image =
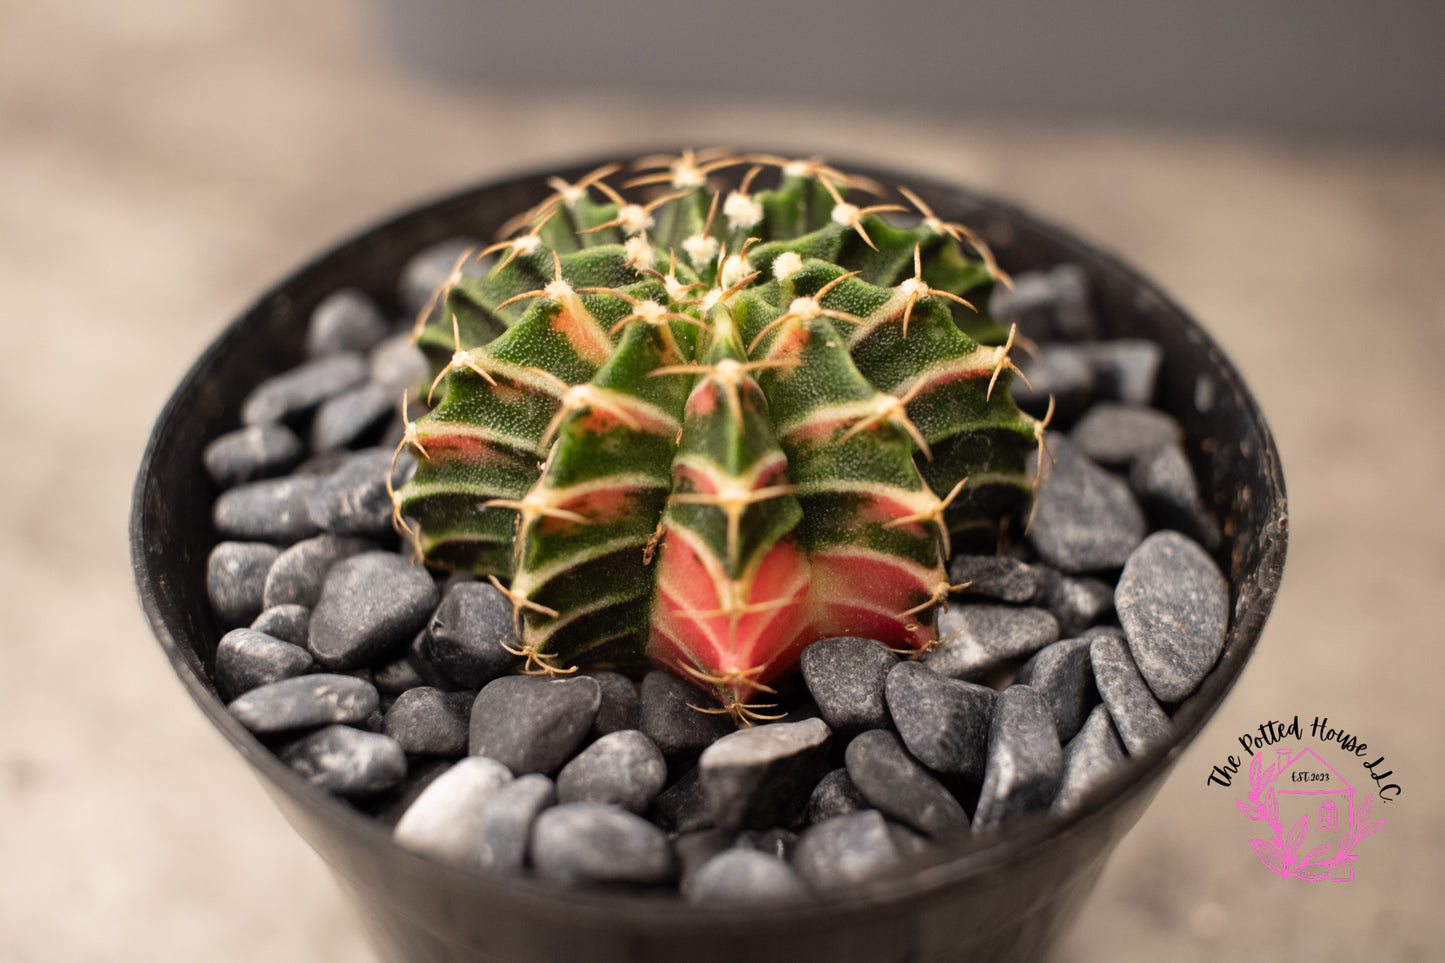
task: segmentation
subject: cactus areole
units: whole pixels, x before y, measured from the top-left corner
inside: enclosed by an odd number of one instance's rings
[[[1009,283],[981,239],[961,225],[943,222],[906,187],[888,204],[884,187],[811,160],[692,151],[598,169],[574,184],[554,179],[555,194],[504,226],[499,243],[465,256],[418,319],[415,337],[434,365],[430,411],[409,423],[401,446],[416,455],[416,474],[394,494],[397,525],[427,562],[487,576],[512,599],[528,671],[554,673],[598,663],[636,672],[653,662],[696,681],[739,721],[765,717],[769,680],[795,664],[805,645],[830,635],[866,636],[902,650],[924,650],[936,641],[936,611],[946,598],[950,531],[997,524],[1027,508],[1034,482],[1024,465],[1043,428],[1010,400],[1012,334],[979,310],[994,283]]]

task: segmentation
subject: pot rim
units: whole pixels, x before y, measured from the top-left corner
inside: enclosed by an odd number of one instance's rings
[[[814,894],[811,899],[781,904],[697,905],[670,896],[567,887],[529,874],[487,874],[459,869],[404,849],[378,820],[306,781],[232,717],[205,677],[206,669],[178,639],[185,631],[161,598],[146,546],[155,536],[146,521],[146,491],[171,428],[206,369],[237,340],[249,319],[283,299],[299,279],[351,258],[374,237],[448,209],[552,175],[572,178],[625,155],[628,159],[677,150],[669,146],[661,150],[633,150],[579,164],[551,165],[489,180],[404,209],[351,233],[276,282],[231,321],[197,358],[165,404],[145,447],[133,491],[129,530],[133,576],[148,623],[184,686],[211,722],[258,772],[295,799],[337,821],[348,833],[392,849],[411,873],[442,874],[453,885],[506,891],[510,899],[565,907],[568,913],[615,917],[620,913],[658,925],[690,926],[702,921],[752,920],[775,915],[801,918],[880,909],[930,893],[974,883],[1004,865],[1087,832],[1088,828],[1157,784],[1222,703],[1252,654],[1278,591],[1287,549],[1287,500],[1278,450],[1257,402],[1232,363],[1207,331],[1153,282],[1103,248],[1011,202],[929,176],[843,161],[837,167],[888,183],[904,183],[939,208],[968,204],[1029,228],[1088,264],[1090,275],[1110,275],[1179,320],[1210,357],[1218,374],[1259,433],[1260,457],[1274,509],[1262,526],[1259,562],[1253,571],[1255,594],[1241,622],[1237,603],[1232,605],[1225,650],[1197,690],[1172,713],[1170,739],[1139,756],[1129,756],[1125,765],[1093,789],[1079,807],[1063,817],[1046,814],[1029,818],[983,840],[940,841],[931,856],[905,859],[901,870],[862,884]],[[1243,585],[1226,575],[1234,603]],[[1226,536],[1225,549],[1243,535]]]

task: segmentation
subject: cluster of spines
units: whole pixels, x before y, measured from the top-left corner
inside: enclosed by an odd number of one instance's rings
[[[978,237],[940,219],[916,194],[900,189],[920,217],[907,226],[882,219],[902,205],[856,206],[845,192],[882,189],[812,160],[686,152],[637,162],[647,172],[622,186],[662,192],[649,200],[631,202],[605,180],[621,168],[611,164],[572,184],[553,179],[553,195],[503,228],[509,237],[480,253],[496,260],[486,277],[468,276],[463,261],[417,322],[417,339],[436,365],[437,407],[409,426],[402,444],[418,456],[417,475],[396,495],[397,517],[419,554],[492,577],[512,597],[530,669],[557,672],[586,660],[639,669],[648,656],[710,686],[724,709],[743,719],[756,714],[753,697],[813,639],[838,634],[866,635],[912,651],[933,644],[935,607],[946,597],[949,531],[1018,510],[1032,487],[1022,462],[1043,432],[1008,399],[1012,339],[973,314],[964,292],[1006,278]],[[715,171],[747,165],[727,197],[707,187]],[[753,191],[759,173],[780,167],[778,187]]]

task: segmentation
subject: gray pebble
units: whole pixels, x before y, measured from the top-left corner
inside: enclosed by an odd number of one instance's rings
[[[665,672],[659,670],[650,672],[643,679],[640,692],[641,728],[669,759],[694,755],[735,728],[726,715],[702,713],[695,707],[707,707],[710,698],[693,685]]]
[[[481,868],[482,834],[487,803],[512,777],[506,767],[490,758],[469,757],[458,762],[431,783],[405,812],[394,829],[393,838],[400,845],[412,851],[463,868]]]
[[[898,661],[898,657],[879,641],[855,637],[833,637],[814,642],[803,651],[801,662],[804,679],[824,721],[837,731],[856,731],[887,726],[889,721],[884,693],[884,684],[889,672]]]
[[[374,348],[369,356],[370,376],[372,381],[385,385],[398,397],[405,390],[413,400],[420,396],[426,383],[429,369],[425,356],[412,341],[409,334],[398,334],[383,341]]]
[[[466,693],[452,694],[428,687],[416,687],[401,693],[386,712],[382,731],[397,741],[408,754],[456,757],[466,755],[468,744],[468,714],[471,700]]]
[[[206,586],[212,609],[219,621],[226,627],[244,626],[263,610],[263,590],[267,571],[281,551],[276,546],[258,542],[223,541],[215,546],[208,555]]]
[[[334,564],[310,619],[309,648],[318,663],[332,669],[347,669],[369,664],[404,646],[425,624],[439,600],[436,587],[426,569],[392,552],[365,552]]]
[[[392,523],[393,503],[387,486],[393,455],[392,451],[376,448],[355,453],[334,472],[326,477],[307,499],[307,509],[314,524],[320,529],[339,535],[390,536],[393,531]],[[397,475],[412,464],[411,456],[403,451],[397,460]]]
[[[1090,657],[1097,688],[1123,743],[1131,755],[1138,755],[1167,740],[1170,732],[1170,722],[1137,668],[1121,630],[1108,628],[1095,628],[1084,635],[1091,641]]]
[[[250,628],[305,649],[309,632],[310,608],[295,604],[285,604],[267,607],[252,621]]]
[[[406,811],[434,780],[447,771],[452,764],[452,760],[422,757],[407,759],[407,775],[403,782],[385,793],[364,801],[362,808],[388,832],[393,831],[395,826]]]
[[[927,838],[919,834],[909,827],[897,822],[889,821],[888,826],[889,833],[902,858],[907,858],[921,854],[932,848]]]
[[[1168,444],[1138,457],[1130,467],[1129,482],[1147,516],[1152,520],[1156,528],[1178,529],[1212,551],[1222,542],[1220,529],[1201,498],[1193,469],[1179,445]]]
[[[807,887],[799,873],[778,857],[754,850],[730,849],[715,856],[684,880],[683,893],[685,899],[697,903],[773,902],[803,898],[807,895]]]
[[[331,725],[285,746],[280,752],[280,758],[314,785],[326,791],[343,796],[373,795],[398,786],[405,778],[407,770],[405,755],[400,746],[386,736],[342,725]]]
[[[1167,444],[1176,443],[1183,438],[1183,428],[1170,414],[1149,407],[1101,401],[1089,410],[1069,434],[1069,438],[1081,453],[1100,464],[1111,467],[1124,467],[1140,455]]]
[[[914,757],[934,771],[959,775],[976,783],[983,778],[992,709],[997,694],[988,687],[943,676],[921,663],[909,661],[898,664],[889,675],[886,688],[888,702],[897,730],[908,750]]]
[[[374,683],[382,694],[396,696],[411,689],[427,685],[426,681],[417,670],[408,656],[404,655],[373,669]],[[449,687],[445,691],[451,691],[454,687]]]
[[[624,730],[641,728],[640,699],[636,685],[626,676],[616,672],[594,671],[587,673],[598,682],[602,692],[602,701],[591,733],[593,738]]]
[[[827,768],[827,754],[832,732],[821,719],[811,719],[796,723],[777,723],[742,729],[723,736],[703,751],[699,763],[702,783],[714,824],[723,828],[750,827],[763,828],[800,822],[813,789]]]
[[[879,729],[866,732],[854,738],[845,753],[848,774],[859,791],[869,803],[882,813],[934,838],[967,830],[970,824],[966,812],[952,794],[907,753],[902,744],[891,731]]]
[[[1090,710],[1098,701],[1090,659],[1090,640],[1085,637],[1059,641],[1039,651],[1020,671],[1016,681],[1028,685],[1043,699],[1055,721],[1060,742],[1066,742],[1079,730]]]
[[[1089,287],[1087,274],[1081,266],[1065,263],[1045,271],[1026,272],[1014,276],[1012,289],[1001,284],[995,287],[989,302],[989,311],[994,317],[1018,324],[1021,331],[1033,339],[1041,341],[1084,341],[1098,336],[1098,325],[1089,300]]]
[[[511,602],[504,594],[488,582],[459,582],[451,585],[427,626],[427,635],[422,645],[427,656],[441,671],[464,687],[478,688],[513,670],[520,660],[516,653],[521,644],[517,637]]]
[[[250,690],[228,704],[229,712],[250,731],[260,734],[270,734],[337,723],[359,724],[379,707],[379,694],[369,682],[352,676],[326,673],[312,673],[278,680]]]
[[[1008,821],[1029,813],[1047,809],[1055,797],[1062,775],[1063,757],[1053,716],[1040,696],[1028,685],[1012,685],[1000,693],[996,702],[989,743],[987,768],[973,823],[976,832],[985,832],[997,829]]]
[[[423,249],[406,262],[400,276],[398,292],[403,308],[411,315],[415,315],[430,300],[437,289],[447,282],[459,258],[468,251],[481,251],[487,244],[474,238],[462,236],[440,241]],[[463,265],[462,274],[477,276],[486,273],[486,267],[472,258]]]
[[[371,429],[375,428],[399,407],[400,392],[388,386],[371,380],[330,398],[319,407],[311,424],[310,442],[312,451],[323,451],[351,446]]]
[[[601,691],[596,681],[586,676],[555,679],[519,675],[502,677],[490,683],[479,692],[473,705],[470,723],[470,754],[496,758],[517,775],[533,772],[554,773],[569,759],[582,743],[591,727],[600,705]]]
[[[480,865],[487,869],[516,872],[522,869],[525,863],[533,826],[538,815],[557,801],[556,788],[550,778],[537,772],[521,776],[497,789],[485,803],[481,815],[479,838]]]
[[[467,688],[451,678],[436,662],[430,654],[429,633],[423,628],[408,645],[403,656],[424,684],[447,691],[463,690]]]
[[[815,788],[809,799],[807,817],[809,824],[818,823],[837,816],[870,808],[868,803],[849,776],[846,768],[837,768],[824,775]]]
[[[773,827],[766,829],[758,829],[746,830],[740,833],[735,843],[735,848],[755,850],[785,860],[789,859],[799,837],[798,832],[782,827]]]
[[[672,832],[690,833],[713,828],[713,821],[704,792],[699,767],[689,769],[658,796],[653,808],[653,817],[659,826]]]
[[[732,848],[738,836],[737,831],[718,829],[703,829],[678,835],[673,840],[673,850],[678,863],[681,886],[686,887],[691,876],[703,865],[717,854]]]
[[[217,486],[224,488],[285,472],[299,462],[305,453],[303,444],[293,431],[279,424],[263,424],[244,427],[220,436],[209,443],[203,452],[203,462],[209,476]]]
[[[950,584],[968,584],[955,592],[954,596],[987,598],[1012,603],[1029,603],[1039,598],[1046,586],[1045,578],[1039,569],[1017,559],[1000,555],[978,555],[956,554],[949,563],[948,570]]]
[[[1068,574],[1121,567],[1146,532],[1144,517],[1126,483],[1099,467],[1075,448],[1067,439],[1052,433],[1048,436],[1056,461],[1035,494],[1036,509],[1028,539],[1046,562]],[[1038,452],[1029,454],[1028,471],[1033,474],[1037,465]]]
[[[1081,344],[1079,348],[1094,369],[1100,397],[1138,405],[1149,405],[1154,397],[1158,373],[1163,357],[1163,349],[1153,342],[1133,339],[1118,339]]]
[[[1052,615],[1043,609],[984,604],[952,605],[938,617],[938,631],[942,644],[924,657],[923,663],[936,672],[953,678],[976,681],[985,677],[1001,666],[1022,659],[1059,638],[1058,624]]]
[[[823,890],[870,882],[899,865],[900,856],[883,815],[874,809],[834,817],[809,828],[801,835],[792,857],[793,865],[812,887]]]
[[[1021,409],[1037,417],[1043,417],[1047,412],[1051,397],[1055,406],[1054,424],[1069,424],[1075,421],[1093,401],[1096,390],[1096,377],[1094,367],[1078,346],[1063,344],[1044,344],[1036,357],[1020,357],[1020,366],[1027,380],[1016,378],[1011,382],[1010,394]]]
[[[315,666],[310,654],[303,648],[251,628],[237,628],[221,637],[216,653],[215,670],[218,686],[224,699],[230,700],[259,687],[307,673]]]
[[[1137,667],[1155,695],[1163,702],[1178,702],[1194,691],[1217,660],[1223,646],[1228,620],[1228,588],[1225,578],[1209,555],[1196,543],[1176,531],[1162,531],[1149,536],[1129,558],[1115,591],[1115,605]]]
[[[247,425],[275,422],[304,413],[329,398],[363,382],[368,374],[366,361],[359,353],[347,352],[314,359],[263,382],[249,394],[242,405],[241,420]]]
[[[1125,750],[1114,727],[1106,706],[1100,705],[1095,707],[1080,730],[1065,746],[1063,752],[1063,773],[1059,789],[1052,806],[1054,813],[1065,814],[1076,809],[1093,788],[1103,782],[1126,761]]]
[[[328,573],[336,562],[376,548],[375,543],[364,539],[322,534],[296,543],[280,554],[267,572],[263,599],[266,608],[290,604],[314,607],[319,600]]]
[[[389,326],[385,318],[370,297],[356,288],[342,288],[325,297],[313,310],[309,320],[306,339],[306,352],[311,357],[348,352],[364,352],[369,350],[388,334]]]
[[[212,513],[214,526],[223,537],[273,542],[288,545],[318,532],[307,508],[308,499],[321,488],[324,478],[308,475],[292,475],[283,478],[269,479],[242,484],[223,492],[215,501]]]
[[[1058,622],[1061,635],[1068,637],[1077,636],[1086,628],[1108,617],[1113,609],[1114,586],[1105,581],[1090,577],[1061,576],[1054,573],[1056,577],[1051,580],[1045,601],[1045,605]]]
[[[545,809],[536,819],[531,839],[531,859],[540,875],[569,883],[608,883],[661,884],[674,878],[676,869],[668,839],[661,830],[644,819],[620,808],[592,803],[574,803]]]
[[[557,776],[557,799],[562,803],[587,802],[614,804],[639,814],[645,813],[662,790],[667,780],[667,766],[661,751],[640,730],[620,730],[602,736],[565,765]]]

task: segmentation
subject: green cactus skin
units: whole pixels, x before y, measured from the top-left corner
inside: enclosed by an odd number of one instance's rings
[[[479,253],[497,260],[485,278],[454,274],[417,321],[416,338],[437,371],[431,411],[408,426],[402,445],[417,455],[417,474],[394,496],[399,526],[427,561],[487,575],[512,598],[529,672],[564,672],[586,662],[640,671],[652,661],[699,682],[740,722],[764,717],[758,695],[818,637],[860,634],[910,652],[934,645],[937,606],[946,598],[950,531],[995,524],[1025,507],[1034,483],[1023,467],[1043,425],[1017,409],[1009,397],[1011,333],[976,313],[963,295],[1009,281],[980,240],[960,225],[945,223],[904,187],[909,203],[857,207],[845,195],[883,189],[821,163],[711,151],[640,160],[624,190],[659,192],[646,201],[630,201],[607,181],[621,166],[603,167],[574,185],[553,179],[554,195],[503,227],[507,239]],[[748,164],[727,195],[707,185]],[[776,187],[752,191],[756,178],[777,168]]]

